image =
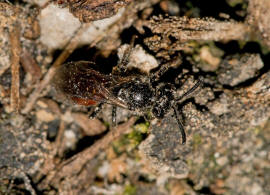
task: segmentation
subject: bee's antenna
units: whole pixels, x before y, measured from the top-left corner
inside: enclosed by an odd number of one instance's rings
[[[180,97],[175,100],[178,101],[189,95],[194,92],[197,88],[203,84],[203,78],[201,77],[200,76],[198,80],[195,84],[195,85],[186,92],[181,96]]]
[[[173,105],[174,114],[178,124],[182,137],[182,144],[184,145],[186,142],[186,135],[183,124],[180,118],[178,110],[176,106],[177,105]]]
[[[126,50],[125,50],[122,58],[118,64],[118,69],[120,70],[117,70],[121,73],[122,73],[126,72],[127,68],[127,65],[129,62],[130,55],[134,47],[135,41],[137,37],[137,35],[133,35],[135,36],[132,36],[130,43],[130,44]]]

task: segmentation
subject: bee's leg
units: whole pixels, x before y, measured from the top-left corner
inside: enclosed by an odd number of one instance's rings
[[[154,74],[151,74],[150,80],[151,82],[155,82],[159,80],[162,75],[170,68],[170,64],[168,63],[164,64],[163,64],[158,71],[153,73]]]
[[[159,80],[162,75],[167,72],[170,67],[174,67],[182,63],[181,57],[175,57],[175,58],[168,62],[163,64],[162,63],[160,67],[156,72],[152,73],[150,78],[151,82],[155,82]]]
[[[92,119],[96,117],[99,112],[101,111],[103,104],[104,103],[100,103],[99,105],[95,107],[93,111],[90,112],[89,117],[90,118]]]
[[[127,65],[129,62],[130,55],[132,51],[132,50],[134,47],[135,40],[137,36],[133,36],[131,40],[130,44],[126,50],[124,52],[123,56],[118,64],[117,69],[116,71],[121,74],[125,73],[127,70]]]
[[[178,124],[182,137],[182,144],[185,144],[186,140],[186,135],[182,121],[181,121],[179,112],[176,106],[177,105],[173,105],[174,114]]]
[[[116,126],[116,116],[117,112],[116,114],[117,108],[118,107],[114,106],[112,108],[112,126]]]

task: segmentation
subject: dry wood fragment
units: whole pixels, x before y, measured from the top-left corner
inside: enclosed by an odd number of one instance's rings
[[[270,24],[269,26],[270,20],[270,11],[269,13],[270,5],[270,1],[268,0],[250,0],[249,3],[248,10],[249,14],[247,18],[247,22],[253,27],[253,32],[262,40],[264,44],[268,46],[269,49],[270,45]]]
[[[100,151],[106,149],[112,141],[116,140],[117,139],[122,135],[130,131],[131,127],[134,123],[136,120],[135,116],[130,119],[125,123],[121,125],[120,125],[113,129],[101,139],[97,141],[90,147],[81,152],[69,159],[68,159],[49,172],[44,182],[47,182],[51,184],[59,184],[60,181],[65,178],[69,178],[78,174],[79,174],[86,164],[92,160]]]
[[[40,98],[38,102],[42,104],[43,104],[43,105],[44,108],[48,108],[48,110],[60,117],[62,113],[61,114],[61,110],[59,106],[54,100],[46,98]]]
[[[76,123],[83,129],[83,133],[88,136],[92,136],[97,135],[102,133],[106,130],[106,126],[101,122],[97,119],[90,119],[88,115],[83,113],[72,113],[71,115],[75,122]]]
[[[25,49],[23,49],[20,60],[23,68],[24,68],[25,72],[27,72],[32,76],[32,80],[34,83],[41,78],[42,75],[40,67],[37,64],[35,60],[29,52]]]
[[[65,129],[66,125],[65,127],[65,123],[62,119],[60,122],[60,123],[57,136],[56,138],[55,147],[55,154],[60,157],[62,157],[64,152],[65,146],[63,145],[63,141]]]
[[[242,40],[250,40],[251,29],[249,25],[244,23],[240,23],[232,21],[219,21],[212,18],[206,18],[202,19],[198,18],[176,17],[170,17],[166,18],[160,17],[154,17],[150,20],[145,22],[144,25],[151,29],[151,30],[155,35],[151,37],[145,39],[145,42],[151,50],[155,51],[159,51],[159,49],[165,49],[168,51],[173,51],[186,49],[189,46],[184,44],[189,41],[219,41]]]
[[[20,81],[19,72],[21,47],[20,42],[20,28],[18,24],[17,25],[16,24],[12,30],[11,29],[9,40],[10,38],[11,52],[11,70],[12,76],[11,91],[10,102],[11,106],[11,110],[14,111],[18,112],[19,111],[20,101],[20,94],[19,90],[20,86]]]
[[[96,1],[90,0],[67,0],[70,12],[82,22],[89,22],[106,18],[110,17],[116,14],[119,9],[126,6],[128,4],[133,0],[94,0]]]
[[[167,37],[171,35],[178,40],[184,41],[193,40],[212,40],[217,41],[240,40],[244,40],[248,38],[250,31],[249,26],[245,24],[231,21],[224,21],[226,22],[216,20],[212,18],[207,18],[201,19],[197,18],[177,17],[161,18],[163,17],[153,17],[146,25],[151,29],[153,33],[159,33]]]

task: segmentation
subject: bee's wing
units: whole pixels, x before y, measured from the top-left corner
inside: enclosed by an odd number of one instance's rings
[[[72,62],[65,64],[61,65],[56,71],[55,79],[54,80],[54,84],[55,88],[63,93],[67,97],[77,104],[89,106],[90,105],[94,105],[98,103],[104,102],[112,104],[123,107],[127,107],[124,103],[117,99],[111,90],[112,86],[116,85],[120,77],[114,77],[110,75],[106,75],[99,72],[91,68],[93,65],[93,63],[84,61],[77,62]]]

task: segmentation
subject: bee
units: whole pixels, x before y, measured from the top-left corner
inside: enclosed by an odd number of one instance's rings
[[[202,79],[199,79],[196,84],[180,97],[177,97],[175,85],[168,83],[160,82],[160,77],[163,73],[163,71],[158,72],[152,76],[140,75],[125,75],[126,70],[126,66],[128,62],[129,55],[131,49],[127,49],[120,63],[118,63],[117,69],[111,74],[105,74],[94,69],[94,63],[85,61],[70,62],[62,65],[57,69],[54,81],[55,87],[63,93],[76,104],[87,106],[94,106],[95,108],[91,115],[92,118],[96,116],[101,109],[103,104],[112,104],[112,123],[116,125],[116,108],[119,107],[133,111],[137,115],[141,115],[146,116],[150,113],[153,118],[161,119],[172,109],[174,110],[174,114],[181,132],[183,145],[186,141],[186,136],[182,121],[181,121],[179,112],[177,108],[177,103],[197,89],[202,83]],[[153,85],[154,82],[159,84]]]

